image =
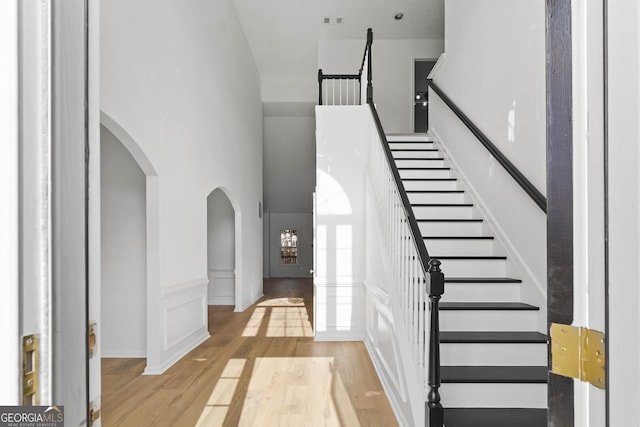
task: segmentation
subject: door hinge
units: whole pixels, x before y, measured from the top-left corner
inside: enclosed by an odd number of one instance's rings
[[[39,406],[38,383],[39,349],[39,341],[37,335],[29,335],[22,338],[22,404],[25,406]]]
[[[100,415],[99,400],[97,399],[89,403],[88,418],[88,427],[89,427],[93,426],[96,421],[100,418]]]
[[[97,340],[96,333],[97,327],[96,322],[91,321],[88,326],[88,356],[90,359],[94,357],[96,353],[97,349]]]
[[[605,338],[603,332],[581,327],[552,323],[550,328],[551,342],[551,355],[552,363],[551,372],[563,376],[580,379],[602,389],[605,389]]]

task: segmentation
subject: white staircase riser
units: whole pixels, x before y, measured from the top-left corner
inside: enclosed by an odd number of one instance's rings
[[[519,331],[534,330],[537,324],[537,311],[532,311],[518,310],[516,311],[498,310],[440,310],[440,327],[441,331]]]
[[[504,259],[489,259],[471,260],[443,259],[442,262],[441,268],[445,275],[453,277],[504,277],[506,264]],[[433,254],[433,256],[437,256],[439,254]]]
[[[414,148],[410,148],[406,151],[404,150],[400,151],[396,150],[397,151],[392,151],[392,155],[396,158],[443,158],[442,153],[438,151],[427,151],[418,149]],[[411,149],[413,151],[407,151]],[[391,148],[394,150],[394,147]]]
[[[474,255],[494,255],[494,240],[476,239],[424,239],[428,252],[440,255],[448,255],[453,256],[457,255],[461,256]]]
[[[393,135],[386,135],[387,141],[433,141],[432,137],[425,134],[397,134]]]
[[[406,178],[451,178],[450,170],[448,169],[399,169],[399,173],[401,178],[405,179]]]
[[[419,222],[418,224],[423,236],[433,236],[437,235],[442,236],[478,236],[483,235],[483,224],[479,222],[433,222]]]
[[[413,181],[408,181],[406,180],[402,182],[406,190],[453,190],[458,189],[458,181],[454,180],[438,181],[427,181],[423,180]]]
[[[400,142],[390,143],[389,146],[391,150],[398,149],[432,149],[437,148],[433,142],[425,141],[419,141],[418,143],[412,142]]]
[[[445,292],[441,300],[444,302],[466,302],[470,301],[483,302],[508,302],[519,301],[520,295],[520,283],[484,283],[480,284],[468,283],[445,283]]]
[[[445,162],[442,160],[434,160],[428,159],[430,160],[418,159],[406,160],[396,160],[395,163],[398,168],[409,167],[445,167]],[[403,155],[399,157],[404,157]]]
[[[448,366],[539,366],[547,364],[547,348],[545,343],[535,344],[509,343],[510,344],[492,343],[441,343],[441,366]]]
[[[466,384],[462,383],[448,383],[442,385],[440,389],[441,401],[446,402],[445,406],[450,408],[455,407],[490,407],[533,408],[547,408],[547,384],[541,383],[528,384],[524,383],[489,384],[477,383]]]
[[[408,198],[411,203],[433,203],[448,204],[465,203],[465,198],[464,193],[408,193]]]
[[[473,206],[413,206],[414,215],[418,219],[469,219],[473,217]]]

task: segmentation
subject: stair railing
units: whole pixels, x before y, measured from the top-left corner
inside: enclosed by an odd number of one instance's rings
[[[318,101],[319,105],[359,105],[363,104],[362,93],[366,93],[366,102],[372,99],[371,70],[371,61],[367,59],[371,57],[370,51],[373,38],[372,29],[367,29],[367,39],[360,69],[357,74],[324,74],[322,69],[318,69],[318,76],[319,94]],[[362,89],[366,83],[365,90]],[[363,67],[367,65],[366,69]]]
[[[444,92],[431,78],[427,80],[429,86],[462,122],[503,167],[509,174],[545,214],[547,213],[547,200],[542,194],[524,175],[468,117]]]
[[[430,258],[405,189],[394,160],[373,100],[372,71],[372,51],[373,37],[372,30],[368,29],[364,53],[359,73],[352,75],[327,75],[318,70],[319,94],[319,105],[353,105],[342,103],[343,98],[339,97],[336,104],[335,89],[330,99],[325,89],[323,102],[323,82],[338,80],[357,80],[360,84],[358,103],[369,105],[376,130],[374,137],[378,142],[371,145],[369,163],[369,174],[374,190],[377,207],[380,214],[386,243],[385,248],[387,259],[391,260],[394,281],[393,288],[398,298],[402,314],[400,319],[394,319],[404,325],[411,352],[411,358],[424,381],[427,423],[428,427],[443,427],[443,410],[440,400],[439,388],[441,383],[439,311],[439,301],[444,292],[444,277],[439,260]],[[366,101],[362,102],[362,92],[366,93]],[[429,317],[425,313],[428,298]]]

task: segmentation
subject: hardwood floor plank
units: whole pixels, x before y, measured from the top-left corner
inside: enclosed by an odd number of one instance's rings
[[[312,281],[307,279],[271,279],[264,282],[265,297],[243,313],[235,313],[232,306],[209,306],[209,330],[212,336],[160,376],[142,376],[145,364],[144,359],[102,359],[102,421],[104,426],[298,426],[396,426],[397,422],[363,343],[359,342],[314,342],[312,328]]]

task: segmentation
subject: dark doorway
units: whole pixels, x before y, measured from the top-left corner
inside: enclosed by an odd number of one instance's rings
[[[429,127],[428,116],[428,92],[427,77],[436,63],[436,60],[415,60],[414,67],[414,132],[419,133],[426,133]]]

